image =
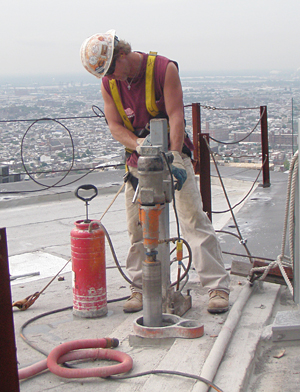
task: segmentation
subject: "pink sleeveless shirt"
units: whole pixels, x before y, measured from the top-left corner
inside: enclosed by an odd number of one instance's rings
[[[135,130],[143,129],[152,117],[147,110],[145,100],[145,77],[148,54],[142,53],[143,57],[139,73],[132,81],[130,90],[128,90],[128,83],[125,81],[116,81],[122,103],[125,111]],[[155,86],[155,93],[156,103],[159,111],[166,115],[164,100],[163,89],[165,78],[166,69],[170,60],[164,57],[158,55],[156,56],[154,72]],[[103,86],[110,96],[111,95],[108,78],[104,77],[102,80]],[[131,79],[127,79],[130,85]]]
[[[148,54],[141,53],[143,57],[139,73],[132,81],[128,78],[128,83],[125,81],[120,81],[116,80],[116,82],[124,110],[136,131],[143,129],[149,122],[153,118],[147,110],[145,100],[145,79]],[[166,70],[170,60],[165,57],[157,55],[156,57],[154,69],[155,95],[156,104],[162,117],[167,117],[165,106],[163,90],[165,79]],[[128,166],[137,167],[138,154],[134,151],[126,161]],[[109,79],[105,76],[102,80],[104,88],[111,97],[111,93],[109,85]],[[185,142],[191,150],[193,147],[191,142],[187,144],[185,139]],[[128,84],[130,84],[130,90],[128,90]],[[173,63],[178,67],[177,62]]]

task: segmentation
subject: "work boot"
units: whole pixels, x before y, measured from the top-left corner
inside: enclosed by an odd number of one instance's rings
[[[209,295],[208,312],[213,313],[222,313],[228,311],[229,305],[229,294],[224,291],[220,290],[214,290],[209,293]]]
[[[132,313],[140,311],[143,307],[143,303],[142,294],[138,292],[133,292],[129,298],[126,301],[123,307],[123,311],[126,313]]]

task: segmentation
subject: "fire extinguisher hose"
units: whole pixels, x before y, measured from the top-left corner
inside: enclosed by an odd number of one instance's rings
[[[58,346],[51,351],[48,358],[33,365],[20,370],[19,371],[19,380],[31,377],[39,373],[48,368],[53,373],[60,377],[67,378],[77,378],[100,377],[105,378],[110,376],[126,372],[132,369],[133,363],[133,359],[127,354],[107,347],[117,347],[119,343],[117,339],[102,338],[100,339],[94,339],[76,340],[64,343]],[[94,368],[85,368],[81,369],[75,368],[68,368],[60,366],[59,364],[80,359],[100,359],[111,360],[121,362],[118,364]]]

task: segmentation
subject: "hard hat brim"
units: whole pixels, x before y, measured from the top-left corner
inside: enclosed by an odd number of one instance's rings
[[[106,74],[111,64],[114,52],[115,30],[112,29],[103,34],[101,33],[95,34],[86,39],[81,46],[80,53],[81,60],[84,67],[87,71],[94,75],[98,78],[102,78]]]

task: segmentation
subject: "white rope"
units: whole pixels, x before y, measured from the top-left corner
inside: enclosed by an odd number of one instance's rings
[[[99,220],[100,221],[101,221],[112,205],[115,201],[116,199],[123,189],[125,185],[125,182],[123,182],[123,183],[118,191],[111,202],[102,215]]]
[[[294,258],[294,221],[295,199],[295,193],[298,175],[298,152],[297,150],[293,157],[290,165],[289,172],[287,191],[284,225],[282,240],[281,254],[277,256],[276,260],[269,263],[267,266],[252,268],[250,272],[250,277],[256,272],[264,271],[262,275],[258,280],[264,280],[270,271],[272,269],[278,266],[287,285],[292,295],[293,295],[293,287],[290,281],[284,268],[289,267],[293,268]],[[289,227],[289,243],[290,257],[284,254],[286,245],[286,240],[288,225]]]

